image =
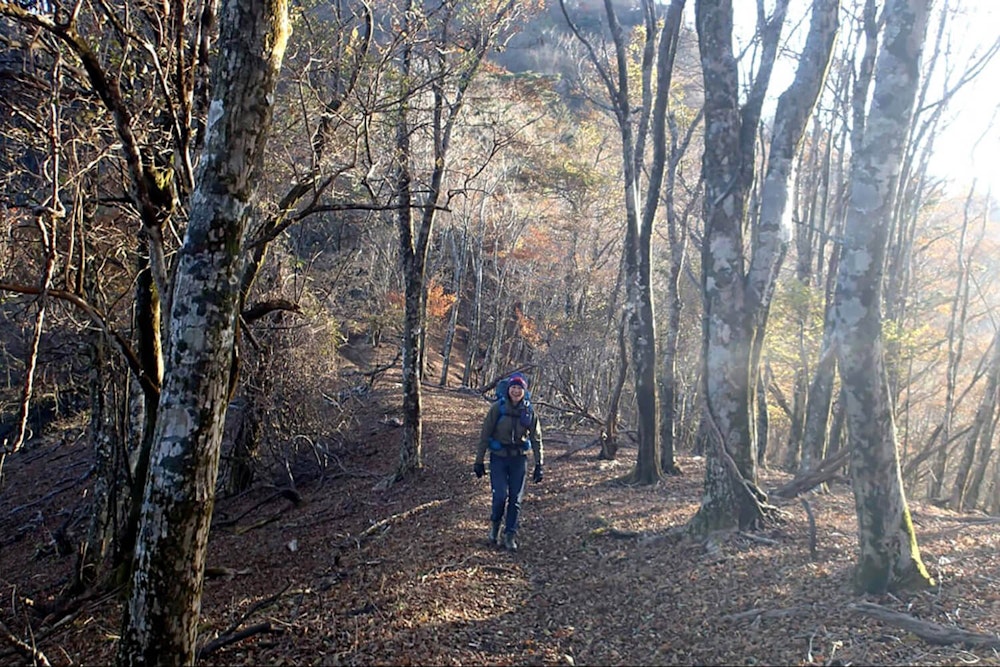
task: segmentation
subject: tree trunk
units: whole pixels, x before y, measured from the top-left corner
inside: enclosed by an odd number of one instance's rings
[[[397,175],[396,192],[398,207],[397,220],[400,244],[400,252],[405,288],[405,300],[402,342],[402,395],[403,425],[398,462],[395,470],[379,485],[386,488],[410,471],[422,468],[421,405],[420,383],[423,367],[420,347],[425,283],[426,244],[421,246],[422,231],[414,232],[414,214],[411,188],[412,182],[410,162],[412,155],[409,120],[408,95],[403,91],[396,124],[396,143]],[[409,77],[412,63],[412,44],[404,45],[401,63],[404,86]],[[409,11],[406,13],[404,33],[408,32]]]
[[[480,217],[470,253],[470,258],[474,283],[470,317],[472,318],[467,327],[468,331],[465,365],[462,384],[467,387],[481,384],[479,378],[481,369],[484,362],[480,353],[480,349],[482,334],[482,321],[485,253],[484,242],[484,222]]]
[[[115,411],[113,381],[109,347],[104,331],[93,335],[91,350],[90,386],[91,410],[89,428],[94,453],[93,472],[93,490],[90,497],[90,521],[86,541],[80,554],[76,570],[76,587],[81,590],[92,584],[111,548],[116,528],[115,522],[118,516],[116,488],[119,470],[115,465],[115,449],[119,439],[115,431]]]
[[[618,330],[618,339],[619,359],[617,379],[613,385],[604,430],[602,434],[602,446],[599,458],[603,460],[615,460],[619,447],[617,430],[622,392],[627,378],[629,362],[626,332],[629,330],[624,316]]]
[[[850,202],[838,273],[834,312],[834,336],[844,393],[848,435],[852,449],[851,468],[858,520],[859,556],[855,582],[861,591],[876,593],[934,584],[921,560],[901,480],[893,409],[883,361],[880,303],[887,237],[899,171],[912,113],[919,76],[919,61],[929,13],[929,0],[893,0],[885,7],[886,23],[883,45],[876,64],[874,95],[862,148],[852,167]]]
[[[798,475],[808,473],[821,461],[826,457],[832,404],[833,404],[833,388],[836,369],[836,355],[827,342],[824,346],[821,358],[816,367],[812,382],[809,387],[803,431],[801,455],[798,468]]]
[[[792,84],[779,98],[767,169],[762,188],[760,221],[754,232],[750,269],[745,268],[747,250],[743,238],[748,193],[753,183],[754,148],[761,107],[788,3],[778,2],[773,17],[759,28],[764,36],[762,65],[744,107],[739,108],[738,66],[732,52],[732,3],[725,0],[699,0],[695,10],[705,88],[705,147],[703,159],[705,232],[702,249],[702,287],[704,296],[703,361],[706,386],[706,417],[719,442],[705,453],[733,458],[735,468],[710,464],[702,507],[691,524],[697,530],[754,525],[760,513],[757,479],[757,453],[755,399],[757,373],[771,299],[790,236],[785,218],[792,165],[808,120],[823,84],[837,28],[837,1],[817,0],[813,3],[809,36]],[[740,500],[739,510],[726,517],[724,513],[731,497]],[[734,489],[724,493],[725,475],[712,476],[712,470],[727,472]]]
[[[442,353],[442,367],[439,385],[443,387],[447,386],[447,377],[451,362],[451,357],[456,334],[462,296],[462,290],[469,253],[468,219],[460,231],[453,230],[450,238],[451,244],[454,276],[453,285],[455,300],[451,308]],[[455,239],[460,236],[460,240]]]
[[[997,417],[997,404],[1000,398],[1000,335],[998,331],[993,338],[993,354],[988,373],[987,384],[973,421],[959,465],[948,505],[953,509],[960,510],[966,509],[977,501],[985,467],[990,456]],[[974,483],[970,486],[970,476],[978,453],[979,465]]]
[[[185,240],[179,254],[173,305],[170,312],[167,371],[161,395],[149,479],[146,486],[131,595],[124,616],[117,661],[122,664],[193,664],[207,543],[213,505],[223,424],[226,410],[242,270],[241,251],[269,127],[275,87],[290,28],[286,0],[265,0],[225,4],[222,9],[218,67],[214,81],[215,96],[209,112],[206,146],[200,161]]]

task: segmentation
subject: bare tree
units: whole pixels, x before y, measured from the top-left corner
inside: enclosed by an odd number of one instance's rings
[[[400,54],[400,89],[395,114],[395,192],[402,270],[405,282],[405,310],[403,326],[403,433],[397,468],[382,483],[387,486],[423,464],[422,445],[421,384],[424,367],[423,351],[426,317],[428,252],[438,211],[447,206],[448,193],[444,189],[453,132],[465,104],[467,91],[478,73],[484,57],[520,13],[515,0],[487,1],[479,12],[470,12],[455,4],[444,2],[426,12],[417,10],[413,2],[407,2],[403,16],[403,31],[407,37]],[[418,161],[422,147],[416,141],[427,141],[427,162]],[[427,109],[426,115],[418,113],[421,108]]]
[[[763,101],[788,2],[778,2],[769,20],[759,4],[758,26],[764,37],[762,66],[744,107],[738,106],[737,63],[732,50],[732,3],[724,0],[700,0],[695,7],[705,85],[705,151],[703,160],[705,233],[702,244],[702,274],[704,298],[703,373],[706,382],[704,419],[709,423],[706,480],[702,504],[690,527],[697,533],[733,526],[757,527],[763,517],[765,495],[757,488],[757,455],[756,410],[758,369],[764,333],[776,279],[790,240],[785,219],[792,164],[825,78],[838,26],[839,1],[817,0],[812,3],[810,30],[792,84],[778,99],[767,169],[763,179],[759,223],[753,227],[748,270],[744,229],[747,222],[747,198],[754,180],[756,135]]]
[[[193,664],[210,520],[212,513],[223,423],[229,398],[231,366],[243,266],[241,251],[251,211],[271,117],[274,92],[289,33],[288,4],[283,0],[224,4],[221,17],[220,52],[208,118],[205,149],[199,163],[188,226],[179,260],[169,327],[168,368],[161,397],[149,477],[144,496],[131,593],[124,619],[117,660],[122,664]]]
[[[668,7],[662,29],[658,24],[658,11],[654,2],[641,2],[644,24],[644,39],[640,66],[641,70],[640,101],[637,107],[630,90],[630,67],[626,37],[611,0],[604,0],[605,12],[614,48],[614,68],[607,66],[590,42],[574,24],[562,0],[562,11],[578,39],[586,46],[591,64],[595,67],[604,85],[621,137],[626,225],[623,253],[627,299],[626,308],[638,413],[638,450],[636,466],[627,479],[644,484],[656,483],[663,474],[660,450],[658,387],[656,379],[656,337],[651,277],[651,248],[653,224],[660,201],[660,190],[667,161],[666,123],[671,78],[684,5],[684,0],[674,0]],[[652,156],[643,183],[646,141],[651,144]],[[613,418],[617,413],[616,408],[610,412]],[[610,418],[608,428],[614,433]]]
[[[875,68],[873,96],[861,150],[852,166],[850,201],[837,278],[834,312],[834,340],[846,402],[847,431],[851,450],[851,470],[856,503],[860,549],[856,578],[858,589],[874,593],[933,584],[921,559],[901,480],[893,406],[885,372],[880,305],[887,239],[901,164],[912,119],[930,7],[930,0],[893,0],[886,5],[886,26]]]

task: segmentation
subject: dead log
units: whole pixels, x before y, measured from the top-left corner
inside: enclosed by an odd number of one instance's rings
[[[872,617],[878,620],[908,631],[931,644],[942,645],[954,645],[958,644],[970,649],[979,648],[1000,649],[1000,636],[988,634],[971,632],[956,627],[952,627],[919,619],[905,613],[897,612],[874,603],[866,602],[859,602],[848,606],[852,610]]]

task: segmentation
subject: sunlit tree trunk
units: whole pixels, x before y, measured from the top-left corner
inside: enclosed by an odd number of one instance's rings
[[[858,522],[859,554],[856,581],[859,590],[874,593],[933,584],[922,562],[901,481],[893,408],[884,366],[880,304],[887,238],[902,157],[907,138],[919,76],[920,56],[927,25],[930,0],[893,0],[885,6],[886,22],[882,46],[876,63],[874,91],[861,152],[852,166],[850,202],[838,274],[834,310],[834,336],[846,404],[847,433],[852,450],[851,468]]]
[[[826,279],[826,290],[823,343],[820,360],[816,365],[807,400],[799,472],[804,474],[810,471],[829,454],[828,447],[834,446],[834,430],[831,420],[837,370],[836,354],[832,346],[833,332],[832,308],[840,253],[834,250],[830,255]],[[878,46],[878,25],[876,0],[865,0],[858,39],[864,46],[855,76],[846,78],[841,101],[845,115],[851,115],[850,137],[844,136],[835,177],[846,182],[843,165],[843,155],[847,153],[846,144],[849,137],[852,159],[860,153],[866,122],[865,115]],[[834,213],[835,226],[832,231],[835,237],[842,238],[847,209],[839,203]],[[820,238],[819,257],[823,257],[826,234]],[[837,191],[838,202],[844,201],[842,184]]]
[[[987,384],[966,440],[949,500],[949,507],[958,510],[969,508],[977,502],[981,485],[990,456],[997,418],[997,408],[1000,398],[1000,332],[996,332],[992,343],[993,353],[987,373]],[[979,464],[973,476],[973,463]]]
[[[289,32],[288,6],[286,0],[252,0],[223,4],[214,97],[208,116],[208,133],[191,200],[190,220],[179,257],[173,304],[170,314],[167,364],[135,558],[135,571],[117,658],[121,664],[190,664],[194,662],[207,542],[213,505],[223,424],[228,400],[229,379],[242,272],[241,248],[251,210],[270,119],[275,87]]]
[[[444,3],[428,23],[420,26],[411,23],[414,13],[406,10],[404,34],[406,38],[401,64],[401,86],[396,139],[398,224],[405,286],[405,308],[403,330],[403,431],[397,467],[379,485],[388,486],[423,464],[420,384],[423,372],[427,293],[427,257],[439,208],[446,206],[444,185],[452,136],[464,106],[468,89],[479,72],[482,60],[518,10],[516,0],[497,0],[481,8],[481,12],[463,12],[461,6]],[[426,126],[428,164],[418,173],[420,148],[410,141],[418,126]],[[468,39],[472,47],[459,53],[448,48],[452,39],[460,39],[459,34]],[[426,180],[420,182],[420,197],[415,197],[413,191],[414,176],[426,173]],[[429,104],[428,117],[418,117],[418,101]],[[418,71],[428,73],[429,79],[423,82],[412,79]],[[425,86],[429,91],[427,100],[420,99]]]
[[[749,246],[744,241],[747,199],[753,180],[755,138],[762,100],[788,3],[778,3],[766,29],[764,65],[746,105],[740,109],[737,64],[732,51],[732,2],[724,0],[699,0],[696,6],[699,43],[705,86],[705,150],[703,159],[705,231],[702,248],[702,284],[705,307],[703,326],[703,354],[709,446],[706,452],[709,461],[702,504],[690,525],[693,531],[701,533],[720,528],[757,526],[762,516],[762,495],[757,488],[756,394],[759,363],[771,300],[790,237],[786,212],[793,161],[824,80],[838,26],[839,1],[817,0],[813,1],[809,34],[792,85],[779,97],[767,168],[762,185],[760,217]],[[749,270],[746,266],[746,253],[751,252]]]

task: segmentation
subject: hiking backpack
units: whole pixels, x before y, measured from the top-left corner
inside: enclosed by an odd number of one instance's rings
[[[499,403],[499,417],[508,415],[508,388],[511,380],[515,377],[521,377],[527,386],[527,379],[523,374],[515,373],[502,379],[497,383],[495,391],[495,401]],[[531,403],[529,390],[525,387],[524,396],[522,400],[519,421],[522,427],[529,430],[533,422],[533,408]],[[490,443],[490,449],[498,451],[504,448],[504,444],[491,438]],[[522,449],[526,452],[530,450],[532,444],[529,436],[523,444]]]

